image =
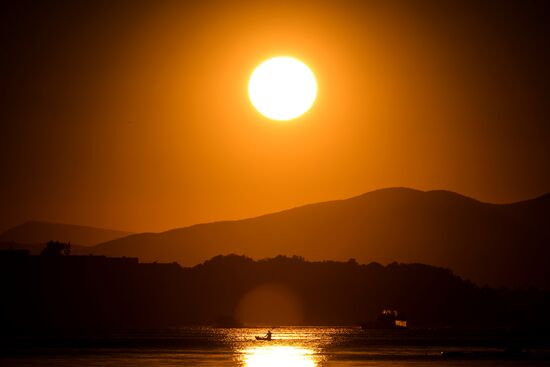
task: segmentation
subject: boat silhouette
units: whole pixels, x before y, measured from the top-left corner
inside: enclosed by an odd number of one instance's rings
[[[255,336],[256,340],[261,341],[271,341],[272,339],[272,334],[270,330],[269,330],[265,336]]]
[[[273,339],[269,338],[271,337],[255,336],[256,340],[263,341],[270,341]]]

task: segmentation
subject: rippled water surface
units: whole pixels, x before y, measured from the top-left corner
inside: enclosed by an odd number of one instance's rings
[[[270,366],[297,367],[332,366],[550,366],[550,350],[546,342],[539,338],[494,334],[480,334],[433,331],[365,331],[355,328],[274,328],[272,341],[256,341],[255,336],[264,334],[268,330],[255,328],[245,329],[186,328],[162,332],[88,337],[68,337],[16,338],[6,341],[1,347],[0,366],[217,366],[243,366],[247,367]],[[528,353],[511,356],[498,354],[509,345],[520,345],[527,348]],[[460,352],[449,359],[443,358],[440,352]]]

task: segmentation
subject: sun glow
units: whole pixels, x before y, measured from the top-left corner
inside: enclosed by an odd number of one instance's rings
[[[252,348],[244,351],[244,366],[247,367],[278,367],[282,366],[289,367],[315,367],[317,364],[314,359],[312,351],[304,348],[300,348],[289,346],[268,346],[262,347]]]
[[[253,105],[261,114],[270,119],[282,121],[290,120],[299,117],[310,109],[316,99],[317,93],[317,83],[314,75],[310,68],[302,62],[294,58],[288,57],[274,57],[260,64],[253,72],[249,80],[248,89],[249,97]]]

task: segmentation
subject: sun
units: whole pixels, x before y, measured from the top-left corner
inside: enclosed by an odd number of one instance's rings
[[[253,106],[263,115],[271,120],[286,121],[299,117],[309,110],[315,101],[317,94],[317,81],[311,69],[304,63],[294,58],[286,56],[269,58],[254,69],[250,77],[248,87],[249,98]]]

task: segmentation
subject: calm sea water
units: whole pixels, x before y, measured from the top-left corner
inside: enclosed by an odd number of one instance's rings
[[[21,339],[6,342],[0,348],[0,365],[5,367],[18,366],[166,366],[243,366],[248,367],[271,366],[294,367],[337,366],[550,366],[550,349],[547,343],[539,338],[494,334],[479,334],[436,331],[363,331],[357,328],[325,328],[273,328],[273,341],[257,341],[254,336],[264,334],[268,330],[255,328],[243,329],[187,328],[161,332],[107,336],[62,338],[56,337],[43,337],[39,339]],[[512,344],[526,346],[529,353],[512,359],[490,353],[500,351]],[[452,352],[465,352],[459,359],[443,359],[441,351]]]

